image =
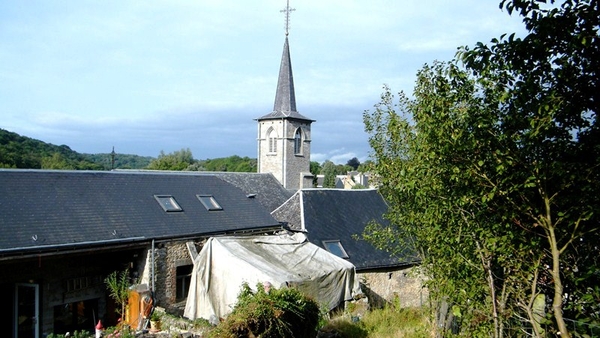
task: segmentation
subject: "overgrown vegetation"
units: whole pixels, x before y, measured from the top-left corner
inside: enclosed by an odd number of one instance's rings
[[[400,308],[392,306],[388,306],[382,309],[377,309],[367,312],[363,317],[359,318],[348,316],[340,316],[329,321],[321,330],[335,337],[344,338],[387,338],[391,337],[414,338],[418,338],[433,337],[435,332],[427,311],[420,308]]]
[[[284,288],[278,289],[272,288],[267,292],[259,282],[256,293],[246,284],[243,285],[236,304],[231,314],[221,323],[210,332],[210,337],[261,337],[265,338],[272,337],[315,337],[321,316],[320,308],[315,301],[307,297],[297,290],[292,288]]]
[[[430,295],[440,315],[438,325],[447,329],[439,335],[502,337],[519,335],[568,337],[580,334],[578,325],[567,325],[567,319],[576,319],[582,323],[599,323],[600,250],[595,240],[600,229],[600,175],[600,126],[597,115],[600,101],[598,55],[600,51],[600,7],[596,1],[565,1],[560,5],[547,6],[543,0],[519,1],[502,0],[501,8],[522,15],[529,34],[521,39],[509,34],[491,41],[490,47],[480,42],[473,48],[463,47],[453,62],[433,62],[419,71],[412,97],[400,92],[398,102],[387,86],[375,111],[365,113],[365,124],[373,151],[374,169],[381,191],[391,206],[388,217],[394,225],[386,228],[371,224],[364,237],[379,247],[398,252],[409,247],[417,249],[428,278]]]

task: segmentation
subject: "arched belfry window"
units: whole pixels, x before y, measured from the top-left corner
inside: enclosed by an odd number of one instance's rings
[[[295,133],[294,138],[294,153],[297,154],[302,154],[302,132],[301,128],[298,128]]]
[[[271,153],[276,153],[277,151],[277,136],[275,131],[273,128],[269,128],[269,130],[267,132],[268,152]]]

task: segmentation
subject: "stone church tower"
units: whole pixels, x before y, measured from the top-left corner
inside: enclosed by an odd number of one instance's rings
[[[258,123],[258,173],[272,173],[285,188],[293,190],[312,187],[313,176],[310,172],[311,123],[315,121],[297,113],[293,78],[288,39],[287,24],[286,25],[286,33],[273,111],[257,119]],[[289,17],[289,4],[286,10],[286,19]]]

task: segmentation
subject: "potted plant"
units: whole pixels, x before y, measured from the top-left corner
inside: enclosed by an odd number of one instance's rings
[[[153,310],[151,315],[150,318],[151,331],[155,332],[161,330],[160,316],[156,310]]]

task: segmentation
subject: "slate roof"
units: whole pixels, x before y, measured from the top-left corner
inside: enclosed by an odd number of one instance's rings
[[[406,266],[418,263],[415,257],[408,253],[403,257],[392,258],[387,252],[377,249],[366,241],[353,238],[354,234],[360,236],[368,222],[374,220],[382,224],[389,224],[383,216],[387,210],[387,205],[377,190],[371,189],[348,190],[338,189],[304,189],[300,191],[272,214],[277,218],[290,220],[289,226],[295,230],[307,232],[307,236],[311,242],[324,248],[323,241],[334,240],[339,240],[349,257],[348,260],[356,266],[357,271],[371,269]],[[300,215],[296,217],[290,216],[295,213]]]
[[[248,198],[245,192],[215,175],[188,172],[179,174],[158,172],[94,171],[0,170],[0,254],[32,250],[56,249],[61,247],[115,242],[211,235],[256,229],[275,228],[280,225],[256,199]],[[165,212],[156,200],[154,195],[172,195],[184,211],[178,212]],[[197,198],[197,194],[212,195],[222,207],[222,211],[208,211]]]
[[[229,172],[215,172],[214,174],[220,178],[244,191],[248,195],[255,195],[254,197],[270,212],[274,210],[280,206],[292,196],[294,192],[287,189],[276,179],[272,173],[251,173]]]
[[[314,121],[297,112],[296,106],[295,93],[291,61],[289,49],[289,43],[288,38],[286,35],[281,62],[275,99],[273,111],[272,112],[257,119],[259,121],[273,119],[279,119],[283,118],[310,121]]]

